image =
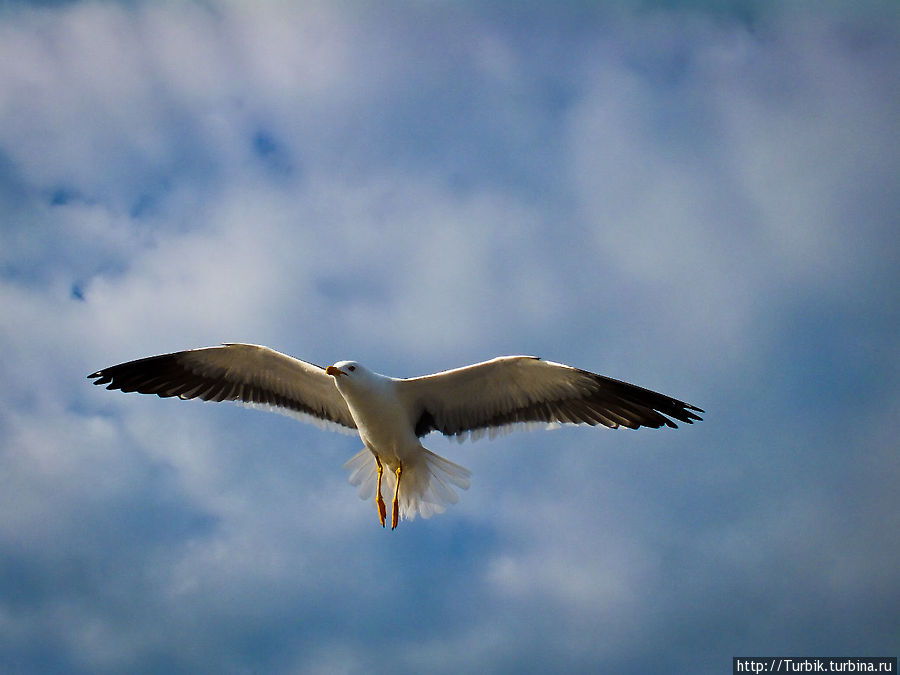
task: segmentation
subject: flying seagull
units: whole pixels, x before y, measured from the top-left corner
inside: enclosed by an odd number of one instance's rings
[[[468,489],[470,471],[424,448],[419,439],[433,431],[462,439],[498,434],[517,426],[551,426],[561,423],[599,425],[610,428],[678,427],[670,418],[691,424],[703,410],[672,397],[580,369],[530,356],[507,356],[422,377],[398,379],[372,372],[356,361],[341,361],[324,368],[286,355],[263,346],[229,342],[222,345],[148,357],[102,369],[88,376],[95,384],[122,391],[218,402],[228,400],[267,407],[332,429],[358,433],[365,447],[345,464],[363,499],[374,495],[380,521],[385,526],[386,508],[382,495],[382,482],[393,491],[391,527],[395,529],[401,516],[407,519],[439,513],[458,499],[453,487]]]

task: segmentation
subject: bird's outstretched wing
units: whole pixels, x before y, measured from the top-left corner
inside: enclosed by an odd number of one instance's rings
[[[88,376],[96,384],[111,389],[185,399],[199,398],[208,401],[237,401],[252,405],[268,406],[323,426],[356,428],[346,403],[336,388],[333,381],[321,367],[291,357],[263,346],[236,343],[185,351],[145,358],[105,368]]]
[[[481,363],[422,377],[398,380],[398,393],[414,413],[415,431],[419,437],[436,430],[448,436],[481,435],[485,432],[523,423],[581,423],[616,428],[620,426],[636,429],[642,426],[653,428],[678,426],[669,418],[690,424],[701,419],[697,414],[704,410],[677,399],[630,384],[569,366],[526,356],[505,356]]]

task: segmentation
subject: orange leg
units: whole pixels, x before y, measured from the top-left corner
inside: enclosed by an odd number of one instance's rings
[[[375,459],[377,466],[377,477],[376,504],[378,509],[380,522],[383,528],[385,526],[386,512],[386,506],[381,493],[383,471],[383,467],[380,460],[376,455]]]
[[[398,464],[396,471],[396,483],[392,505],[392,530],[396,528],[399,520],[399,497],[400,481],[402,470],[402,464]]]

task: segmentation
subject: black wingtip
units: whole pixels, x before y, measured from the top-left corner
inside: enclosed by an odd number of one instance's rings
[[[93,379],[93,385],[102,385],[106,384],[111,383],[112,377],[104,371],[102,370],[91,374],[86,377],[89,379]]]

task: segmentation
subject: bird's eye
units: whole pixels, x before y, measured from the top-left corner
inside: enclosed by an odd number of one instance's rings
[[[352,365],[348,367],[348,370],[352,372],[356,370],[356,366],[354,365]]]

